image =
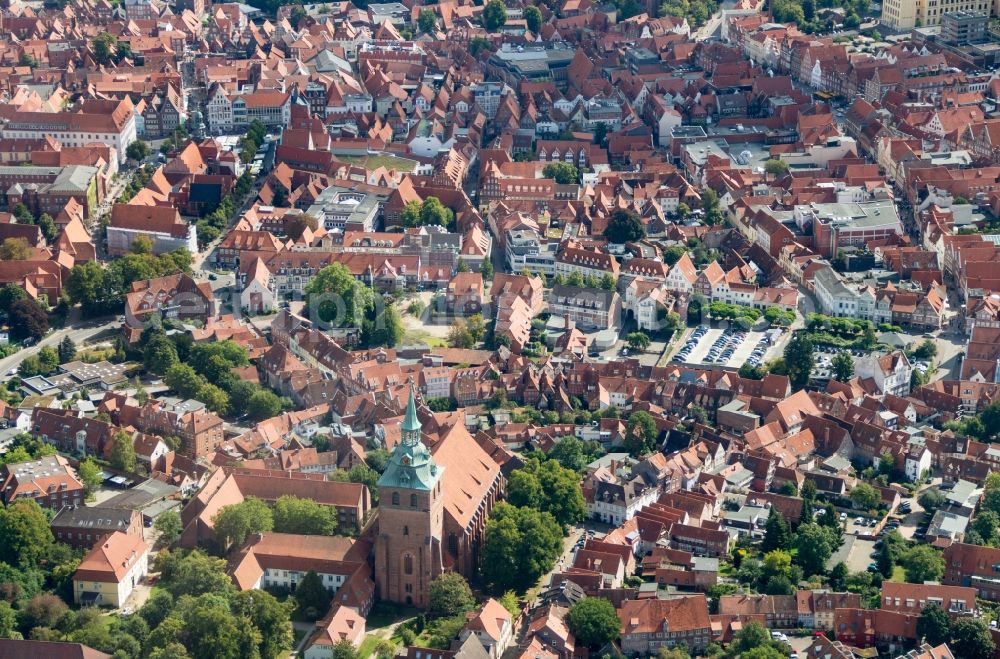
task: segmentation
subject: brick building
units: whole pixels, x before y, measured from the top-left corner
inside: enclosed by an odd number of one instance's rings
[[[387,468],[379,480],[379,532],[375,547],[375,575],[380,599],[424,607],[429,604],[429,583],[449,565],[460,574],[471,576],[478,567],[478,555],[488,516],[503,489],[504,481],[499,466],[474,442],[462,424],[442,433],[431,450],[421,442],[421,423],[417,415],[415,399],[412,389],[401,428],[401,440],[390,457]]]

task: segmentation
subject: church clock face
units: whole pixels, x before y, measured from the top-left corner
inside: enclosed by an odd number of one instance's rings
[[[407,465],[406,466],[410,465],[411,460],[409,456],[404,456],[401,461],[403,465]]]

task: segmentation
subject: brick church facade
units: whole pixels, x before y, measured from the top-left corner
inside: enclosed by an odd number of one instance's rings
[[[428,447],[422,439],[422,425],[417,413],[416,401],[411,391],[404,420],[401,426],[401,441],[393,450],[386,469],[379,480],[378,534],[375,545],[375,577],[379,598],[426,609],[431,581],[444,571],[453,570],[471,578],[478,567],[479,551],[488,517],[497,499],[502,496],[505,483],[498,466],[479,446],[461,423],[441,428],[437,440]]]

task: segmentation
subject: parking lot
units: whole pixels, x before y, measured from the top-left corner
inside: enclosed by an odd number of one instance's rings
[[[704,324],[695,329],[685,342],[680,345],[672,361],[690,364],[707,364],[738,368],[746,363],[756,366],[764,363],[780,354],[780,349],[768,343],[766,332],[753,330],[739,331],[734,329],[710,328]]]

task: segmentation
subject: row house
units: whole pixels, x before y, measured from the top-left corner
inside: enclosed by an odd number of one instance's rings
[[[704,596],[699,594],[667,599],[626,600],[619,609],[618,616],[622,620],[621,649],[625,654],[648,656],[655,654],[661,646],[668,649],[682,645],[690,652],[701,652],[713,638],[712,627],[708,612],[707,601]]]
[[[976,602],[977,592],[975,588],[928,583],[922,584],[904,583],[885,581],[882,587],[881,608],[898,612],[919,615],[925,607],[935,605],[953,615],[974,615],[977,609]]]
[[[571,242],[565,243],[556,255],[554,267],[556,274],[561,274],[568,277],[574,273],[579,273],[584,277],[593,276],[599,279],[606,274],[610,274],[617,279],[620,272],[620,266],[617,260],[609,254],[584,247],[576,243]]]
[[[256,120],[269,127],[283,127],[288,125],[291,120],[292,94],[285,92],[260,91],[232,96],[221,86],[215,84],[209,91],[206,98],[206,120],[209,129],[214,133],[224,133],[244,129],[252,122]]]
[[[622,308],[621,298],[616,291],[578,287],[566,285],[555,285],[549,297],[549,309],[552,315],[561,317],[583,328],[609,329],[620,325]]]

